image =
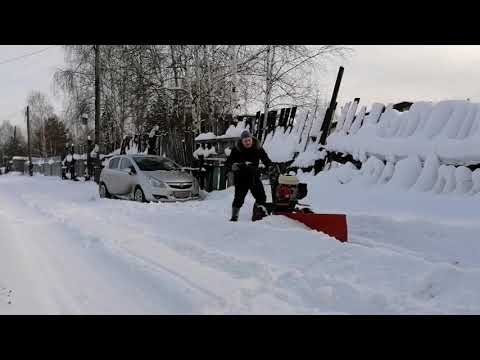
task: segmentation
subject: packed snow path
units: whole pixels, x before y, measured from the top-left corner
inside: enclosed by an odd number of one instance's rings
[[[357,202],[348,216],[350,243],[341,243],[284,217],[271,217],[253,224],[248,220],[253,199],[247,200],[238,223],[227,222],[233,194],[229,191],[211,193],[206,201],[172,204],[145,204],[116,200],[99,199],[95,183],[76,183],[40,176],[33,177],[0,175],[0,314],[320,314],[403,314],[480,313],[480,243],[478,236],[480,225],[459,225],[398,218],[379,209],[377,214],[362,215]],[[346,204],[339,202],[330,208],[349,208]],[[325,198],[324,209],[328,211],[329,203]]]

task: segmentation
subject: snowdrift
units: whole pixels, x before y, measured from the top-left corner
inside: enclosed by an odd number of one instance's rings
[[[353,158],[362,162],[361,170],[349,165],[334,166],[327,174],[333,181],[343,184],[348,183],[365,186],[377,185],[399,190],[407,190],[439,194],[474,195],[480,191],[480,169],[475,169],[480,163],[480,104],[467,101],[448,100],[436,103],[428,102],[415,102],[408,111],[399,112],[390,105],[385,108],[382,104],[374,104],[368,116],[363,106],[356,116],[352,115],[356,112],[356,104],[346,104],[342,109],[336,130],[327,139],[326,150],[333,152],[351,154]]]
[[[470,195],[474,195],[480,193],[480,169],[472,170],[464,166],[455,167],[451,165],[441,164],[437,156],[431,155],[423,164],[417,156],[410,156],[400,160],[396,164],[390,161],[386,163],[374,156],[369,157],[359,170],[350,163],[344,164],[338,164],[330,169],[321,173],[321,177],[327,177],[332,184],[348,184],[366,187],[376,185],[398,190],[407,190],[421,192],[431,192],[437,194]]]
[[[480,163],[480,149],[478,145],[480,138],[480,104],[467,101],[448,100],[436,103],[428,102],[418,102],[413,104],[408,112],[399,112],[389,105],[383,113],[379,114],[382,104],[375,104],[369,114],[365,116],[364,106],[351,125],[351,114],[357,110],[351,105],[346,120],[338,122],[336,131],[327,138],[326,150],[351,154],[356,159],[363,161],[370,156],[374,156],[382,160],[397,160],[417,155],[421,161],[425,161],[431,154],[435,154],[442,164],[455,165],[471,165]]]

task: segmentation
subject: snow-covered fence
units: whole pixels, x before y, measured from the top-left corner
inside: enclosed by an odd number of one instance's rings
[[[416,102],[406,111],[397,111],[392,104],[386,107],[381,104],[374,104],[367,116],[364,106],[358,113],[348,104],[344,107],[335,132],[329,136],[325,147],[329,154],[349,156],[362,164],[359,170],[351,166],[341,166],[334,171],[349,181],[371,185],[376,184],[389,186],[401,189],[409,189],[439,193],[470,194],[480,192],[480,104],[467,101],[450,100],[436,103],[430,102]],[[350,172],[353,176],[344,176]]]
[[[310,113],[304,110],[297,112],[297,107],[280,110],[279,116],[272,114],[269,121],[264,127],[258,112],[256,121],[248,120],[239,122],[236,126],[231,125],[223,135],[218,136],[212,133],[203,133],[196,137],[195,141],[199,146],[194,153],[195,158],[202,154],[206,159],[210,156],[219,157],[226,157],[243,130],[249,128],[255,135],[263,132],[258,129],[263,129],[264,138],[263,145],[272,161],[277,163],[283,168],[290,166],[296,168],[301,168],[305,170],[311,169],[317,161],[324,159],[326,155],[325,151],[320,150],[320,139],[322,122],[325,116],[325,109],[319,107],[316,112]],[[214,144],[213,148],[200,147],[204,143]]]
[[[13,156],[11,162],[12,162],[12,166],[11,171],[18,172],[23,172],[24,164],[26,163],[28,159],[27,157],[17,156]]]
[[[41,174],[45,176],[56,176],[60,177],[62,170],[62,165],[60,157],[54,157],[50,158],[44,159],[39,158],[33,159],[32,157],[33,173],[36,174]],[[23,170],[24,174],[28,174],[28,167],[29,163],[26,160]]]

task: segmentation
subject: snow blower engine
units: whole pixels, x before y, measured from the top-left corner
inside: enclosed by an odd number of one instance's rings
[[[298,200],[304,199],[308,192],[306,183],[301,183],[295,175],[281,175],[277,164],[270,175],[270,180],[272,196],[272,212],[276,212],[280,211],[287,212],[299,211],[303,212],[312,213],[308,207],[302,208],[298,208],[299,203]]]
[[[312,213],[312,211],[307,207],[299,208],[298,205],[300,205],[298,201],[306,197],[307,193],[307,183],[300,183],[299,179],[294,175],[288,175],[282,174],[277,164],[274,164],[268,174],[270,182],[272,202],[266,204],[266,208],[264,209],[260,206],[254,205],[252,216],[253,221],[261,220],[265,216],[279,212],[291,213],[295,212]]]

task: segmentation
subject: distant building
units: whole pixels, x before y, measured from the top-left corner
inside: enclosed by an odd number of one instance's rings
[[[24,172],[24,168],[25,164],[28,159],[27,157],[15,156],[13,156],[11,162],[11,171],[22,172]]]
[[[413,103],[411,102],[401,102],[394,105],[393,108],[394,109],[401,112],[408,111]]]

